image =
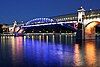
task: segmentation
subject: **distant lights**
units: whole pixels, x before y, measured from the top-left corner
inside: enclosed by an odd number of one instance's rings
[[[92,9],[89,10],[92,11]]]

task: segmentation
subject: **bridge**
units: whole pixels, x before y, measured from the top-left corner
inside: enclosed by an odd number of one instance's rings
[[[37,33],[37,32],[48,32],[48,33],[53,33],[54,31],[56,33],[66,32],[67,31],[67,29],[70,29],[71,31],[73,31],[73,32],[77,30],[75,29],[75,24],[77,23],[73,21],[73,22],[59,22],[54,19],[50,19],[50,18],[36,18],[32,20],[27,22],[24,26],[20,26],[25,29],[24,29],[26,32],[31,32],[32,30],[33,32]],[[29,29],[31,30],[29,31]],[[31,28],[31,29],[30,28]]]
[[[81,9],[80,7],[76,13],[75,13],[63,15],[56,16],[45,18],[36,18],[29,21],[25,23],[21,26],[19,27],[22,29],[24,29],[24,32],[34,32],[32,33],[46,31],[47,33],[52,32],[60,33],[63,32],[68,32],[68,30],[72,30],[70,31],[73,32],[81,31],[82,39],[95,39],[95,35],[96,31],[95,28],[96,30],[96,26],[100,24],[100,11],[99,9],[95,10],[89,9],[91,10],[86,11],[82,6]]]

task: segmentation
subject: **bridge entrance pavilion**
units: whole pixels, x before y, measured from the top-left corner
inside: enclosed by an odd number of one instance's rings
[[[91,10],[90,8],[90,11],[85,11],[82,6],[78,11],[78,23],[82,23],[82,39],[95,39],[96,37],[96,26],[100,24],[100,11],[98,10]]]

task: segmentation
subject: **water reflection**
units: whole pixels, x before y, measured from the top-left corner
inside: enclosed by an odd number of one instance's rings
[[[11,38],[10,36],[11,41],[12,53],[12,60],[13,66],[20,65],[18,64],[24,62],[22,61],[23,57],[23,38],[21,37],[16,37],[12,36]]]
[[[72,35],[34,35],[32,36],[16,37],[12,36],[6,37],[1,37],[0,48],[0,66],[3,67],[34,67],[32,66],[39,67],[68,67],[77,66],[75,67],[80,66],[89,66],[87,67],[96,66],[100,66],[100,47],[99,43],[100,43],[99,41],[89,40],[87,40],[82,44],[78,43],[77,45],[74,41],[75,41]]]
[[[48,46],[49,39],[48,41],[49,36],[47,34],[46,39],[46,43]]]
[[[52,39],[53,44],[55,44],[55,36],[53,34]]]
[[[87,65],[90,66],[95,66],[96,62],[96,46],[95,48],[96,45],[94,40],[87,40],[89,41],[85,41],[85,60]]]
[[[16,50],[15,44],[15,40],[14,35],[12,38],[11,36],[11,40],[12,50],[12,60],[15,60],[16,52],[15,48]]]
[[[80,45],[81,44],[75,44],[74,48],[75,46],[74,51],[74,60],[75,66],[81,66],[82,64],[82,57],[80,51],[80,47],[79,49]]]

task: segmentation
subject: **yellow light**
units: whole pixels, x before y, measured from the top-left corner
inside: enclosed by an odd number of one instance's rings
[[[88,25],[87,26],[85,29],[85,33],[89,35],[96,33],[95,32],[95,26],[98,24],[100,24],[100,22],[93,22]]]
[[[85,52],[86,56],[85,54],[85,59],[89,67],[90,66],[93,65],[91,66],[95,65],[96,59],[96,51],[94,50],[96,50],[95,46],[95,42],[93,41],[86,41],[85,44],[86,45],[85,48]]]
[[[79,66],[83,63],[80,62],[82,61],[80,52],[79,48],[79,44],[75,44],[74,56],[74,60],[75,66]]]

